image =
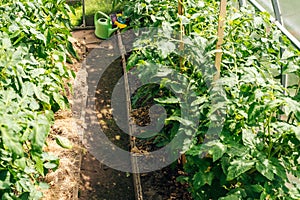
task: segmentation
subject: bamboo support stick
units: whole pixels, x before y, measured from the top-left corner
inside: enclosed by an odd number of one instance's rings
[[[179,50],[181,53],[184,49],[183,37],[184,35],[184,24],[183,26],[181,19],[180,22],[180,34],[179,38],[180,42],[179,46]],[[178,0],[178,15],[183,15],[184,13],[183,4],[183,0]],[[182,56],[181,55],[179,59],[180,69],[181,73],[184,69],[184,64],[183,62],[184,60]]]
[[[214,77],[214,80],[218,80],[220,77],[221,68],[222,54],[222,49],[221,49],[223,42],[224,32],[225,24],[226,12],[227,0],[221,0],[220,7],[219,21],[218,28],[218,34],[217,32],[218,40],[216,46],[216,50],[215,65],[217,72]]]
[[[183,26],[181,19],[180,22],[180,37],[179,35],[180,39],[179,50],[181,53],[184,49],[183,37],[185,33],[184,32],[184,24]],[[184,13],[183,4],[183,0],[178,0],[178,15],[183,15]],[[184,59],[181,54],[179,58],[180,71],[183,72],[184,70]],[[182,154],[180,160],[182,165],[186,164],[186,158],[185,154]]]

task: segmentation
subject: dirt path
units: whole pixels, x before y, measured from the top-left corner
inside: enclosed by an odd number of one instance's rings
[[[55,123],[52,127],[51,134],[47,142],[48,144],[46,150],[60,158],[60,166],[55,172],[51,172],[45,177],[45,181],[49,183],[50,188],[44,192],[44,200],[58,199],[62,200],[67,199],[77,199],[84,200],[88,199],[103,200],[134,200],[134,195],[131,175],[104,166],[87,151],[81,144],[82,130],[76,130],[76,123],[78,123],[70,110],[57,112]],[[122,68],[112,66],[100,82],[98,86],[97,99],[97,106],[100,118],[99,121],[108,137],[119,146],[128,150],[129,140],[125,135],[120,137],[122,131],[117,128],[117,126],[112,119],[109,96],[111,94],[112,86],[122,75]],[[75,45],[80,53],[81,58],[84,59],[93,49],[98,48],[101,41],[94,36],[94,30],[74,31],[72,41]],[[70,150],[63,149],[58,146],[55,141],[55,135],[60,135],[69,139],[73,144],[74,148]],[[81,66],[81,62],[76,62],[71,66],[79,76]],[[74,104],[72,95],[69,95],[69,100],[72,106]],[[112,64],[120,65],[120,59]],[[118,140],[115,138],[118,134]]]
[[[83,155],[83,158],[81,168],[81,176],[82,184],[80,188],[80,194],[79,199],[82,200],[88,199],[107,200],[133,200],[135,199],[133,187],[132,176],[129,174],[112,169],[103,165],[90,154]],[[111,101],[110,101],[114,86],[122,75],[122,69],[120,66],[120,60],[116,60],[103,74],[99,81],[95,97],[96,97],[96,107],[98,115],[98,119],[102,129],[111,142],[127,151],[129,150],[129,137],[120,130],[114,120],[112,114]]]
[[[58,112],[48,141],[48,145],[46,150],[60,158],[60,166],[55,172],[51,172],[45,177],[45,181],[50,184],[50,188],[44,192],[45,194],[44,200],[78,200],[134,200],[133,179],[131,174],[118,171],[105,166],[98,161],[94,156],[89,153],[81,143],[83,136],[84,124],[80,125],[83,112],[89,112],[84,110],[87,104],[86,95],[89,91],[85,78],[89,79],[96,74],[90,71],[94,69],[85,69],[82,65],[82,61],[89,53],[94,52],[96,57],[101,56],[106,56],[92,50],[100,47],[100,40],[95,37],[93,30],[74,31],[72,41],[75,45],[82,59],[81,61],[75,61],[73,65],[70,65],[78,75],[84,78],[77,80],[73,85],[79,84],[82,90],[78,90],[68,96],[73,112],[69,110]],[[122,75],[121,59],[117,59],[102,73],[101,78],[96,76],[94,78],[98,84],[95,91],[92,96],[95,97],[95,110],[97,111],[98,123],[111,142],[124,150],[129,151],[129,139],[128,135],[122,132],[113,118],[110,99],[114,86]],[[190,196],[187,190],[187,186],[179,184],[175,179],[183,172],[175,166],[167,167],[158,171],[141,175],[144,200],[163,200],[182,199],[191,200]],[[69,139],[73,144],[73,149],[69,150],[60,148],[55,142],[55,135],[60,135]],[[100,48],[111,48],[105,45]],[[80,111],[74,113],[74,109]]]

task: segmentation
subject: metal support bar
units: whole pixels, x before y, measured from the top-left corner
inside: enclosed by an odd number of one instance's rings
[[[85,0],[82,0],[82,14],[83,12],[82,19],[83,19],[82,24],[83,22],[82,26],[85,27],[86,27],[86,23],[85,10]]]
[[[270,21],[276,25],[281,32],[289,38],[289,39],[295,46],[297,48],[300,50],[300,44],[299,40],[292,35],[282,24],[277,21],[274,17],[270,16]],[[249,0],[249,2],[259,10],[262,12],[268,12],[255,0]]]
[[[240,8],[246,6],[246,0],[239,0],[239,4]]]
[[[282,15],[280,7],[279,2],[278,0],[272,0],[272,4],[275,15],[276,20],[281,24],[283,25],[283,22]]]
[[[283,21],[282,15],[280,7],[279,2],[278,0],[272,0],[272,4],[275,15],[276,20],[283,26],[284,26]],[[288,76],[283,74],[283,68],[281,65],[281,83],[284,88],[287,88],[288,84]],[[283,54],[284,50],[285,49],[280,48],[281,55]],[[284,91],[284,94],[286,94],[286,91]]]

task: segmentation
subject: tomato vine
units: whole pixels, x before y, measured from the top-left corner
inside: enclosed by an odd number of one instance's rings
[[[194,140],[185,145],[187,163],[183,166],[187,176],[178,177],[178,181],[190,184],[190,191],[194,199],[300,199],[300,183],[295,178],[299,180],[300,162],[299,148],[300,144],[300,121],[299,84],[290,85],[286,95],[283,93],[286,89],[282,87],[279,80],[281,72],[300,78],[300,66],[299,51],[295,49],[291,43],[274,25],[270,23],[268,14],[259,12],[250,6],[239,9],[235,7],[234,3],[229,1],[224,40],[220,83],[223,89],[218,105],[213,105],[210,99],[213,88],[204,83],[213,78],[208,72],[214,60],[219,8],[219,2],[210,0],[184,0],[184,16],[177,16],[177,3],[173,1],[156,1],[142,0],[136,1],[130,0],[125,13],[131,18],[131,27],[159,27],[163,33],[154,33],[152,39],[148,35],[136,42],[128,63],[128,69],[135,68],[139,69],[140,76],[154,76],[168,68],[179,70],[178,41],[170,36],[178,34],[180,22],[184,24],[187,37],[184,41],[186,50],[184,57],[185,70],[180,72],[185,76],[198,96],[194,104],[198,106],[199,115],[199,127],[193,131]],[[215,119],[214,106],[222,106],[225,110],[224,124],[222,130],[216,133],[219,137],[204,143],[207,138],[206,132]],[[174,98],[166,96],[164,100],[154,99],[168,108],[173,105],[171,116],[166,120],[166,124],[187,122],[180,118],[180,108]],[[178,129],[164,129],[155,139],[159,145],[168,143],[172,139],[169,135],[174,135]],[[161,66],[161,70],[156,71],[151,68],[151,64]],[[206,71],[197,69],[197,65],[206,65]],[[165,80],[160,84],[163,86],[169,80]],[[138,97],[143,97],[145,93],[140,93]],[[280,48],[285,49],[282,55]]]

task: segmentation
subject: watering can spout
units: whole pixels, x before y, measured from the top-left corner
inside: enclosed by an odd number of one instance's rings
[[[112,28],[108,29],[108,32],[109,36],[113,33],[118,30],[118,27],[114,28]]]

